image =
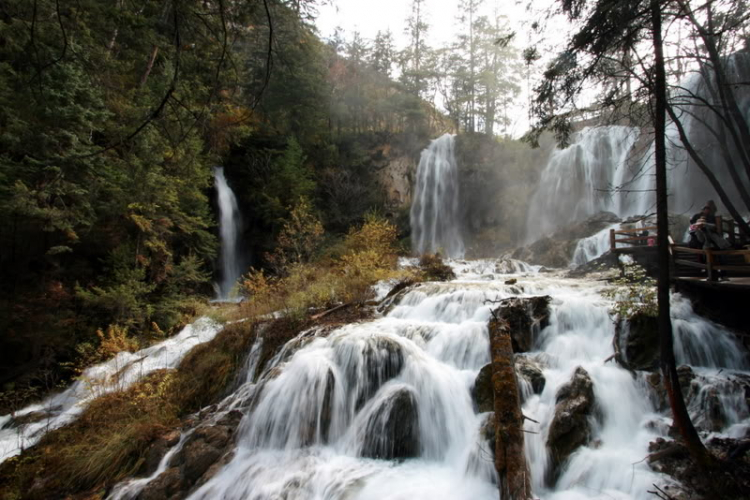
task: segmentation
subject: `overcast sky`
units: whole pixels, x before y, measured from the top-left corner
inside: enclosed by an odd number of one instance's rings
[[[344,30],[346,39],[350,39],[353,32],[358,31],[365,38],[373,41],[378,31],[391,30],[398,48],[402,48],[408,44],[408,38],[404,32],[406,21],[410,14],[411,0],[332,0],[332,4],[320,8],[316,24],[322,37],[330,38],[338,26]],[[491,15],[494,9],[507,17],[511,28],[516,32],[515,46],[520,50],[539,42],[539,35],[531,34],[530,24],[539,14],[544,5],[549,5],[552,0],[533,0],[534,12],[529,12],[527,8],[530,0],[485,0],[481,8],[481,13]],[[458,0],[426,0],[429,45],[436,47],[444,46],[455,40],[457,32]],[[528,126],[526,104],[527,98],[525,79],[521,86],[523,90],[517,99],[517,110],[514,114],[517,118],[509,131],[511,135],[516,136],[523,134]]]

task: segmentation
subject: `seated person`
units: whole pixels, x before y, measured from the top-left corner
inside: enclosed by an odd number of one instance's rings
[[[715,223],[716,219],[716,204],[710,199],[700,212],[691,217],[689,230],[690,236],[690,240],[688,246],[692,248],[713,249],[718,249],[723,250],[731,248],[731,244],[719,233]]]

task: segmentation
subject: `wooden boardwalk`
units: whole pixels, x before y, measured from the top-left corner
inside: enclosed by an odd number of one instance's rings
[[[730,242],[734,245],[735,249],[725,250],[695,249],[675,244],[670,236],[671,272],[672,280],[675,282],[716,289],[750,291],[750,245],[741,246],[744,242],[734,232],[734,226],[730,224],[729,230],[725,231]],[[650,227],[618,230],[612,229],[610,233],[610,250],[615,254],[630,254],[639,261],[655,261],[657,248],[655,244],[657,227]]]

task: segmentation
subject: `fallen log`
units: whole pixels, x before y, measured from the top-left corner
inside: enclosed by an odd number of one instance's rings
[[[489,325],[492,372],[492,381],[494,393],[495,427],[496,432],[495,465],[498,474],[501,500],[531,500],[530,476],[524,450],[524,416],[521,410],[521,403],[517,380],[514,368],[514,356],[510,329],[508,321],[495,311]]]

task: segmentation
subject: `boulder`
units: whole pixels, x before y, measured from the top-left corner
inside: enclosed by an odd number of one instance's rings
[[[182,473],[178,467],[173,467],[166,470],[144,488],[137,497],[138,500],[170,500],[184,497],[187,486],[184,481]]]
[[[494,313],[498,319],[506,321],[509,329],[514,353],[528,352],[532,349],[535,338],[539,331],[548,325],[550,312],[548,307],[552,297],[546,296],[539,296],[535,297],[513,297],[501,300]]]
[[[393,378],[399,375],[404,365],[404,355],[400,344],[392,339],[378,336],[372,339],[363,350],[364,368],[365,376],[363,382],[358,386],[355,407],[358,411],[380,388],[384,384]],[[356,380],[357,373],[346,374],[349,380]]]
[[[168,500],[184,498],[198,485],[203,483],[218,470],[217,463],[226,463],[226,457],[230,455],[234,442],[234,434],[242,418],[242,412],[233,410],[220,417],[214,424],[212,414],[201,412],[203,423],[186,439],[181,448],[172,458],[167,469],[145,486],[138,496],[138,500]],[[170,433],[161,438],[165,441],[174,441],[175,437]],[[154,450],[162,449],[158,439]],[[169,447],[168,446],[164,450],[165,454]]]
[[[658,368],[660,350],[657,317],[636,313],[632,317],[617,324],[616,329],[623,356],[622,363],[626,364],[627,368],[635,370],[654,370]]]
[[[195,483],[208,469],[212,464],[220,458],[230,440],[231,434],[227,428],[222,426],[211,426],[196,429],[193,433],[186,441],[178,456],[177,462],[181,467],[183,471],[185,481],[191,484]]]
[[[550,426],[547,444],[550,451],[552,466],[546,479],[551,486],[555,483],[559,474],[561,467],[575,450],[588,443],[591,438],[591,428],[590,417],[594,416],[595,400],[592,380],[584,368],[578,367],[575,371],[571,380],[559,389],[556,396],[556,404],[554,417]]]
[[[317,394],[321,387],[323,387],[323,399],[320,407],[320,411],[305,411],[306,420],[299,430],[299,438],[301,446],[309,446],[320,443],[324,443],[328,441],[333,412],[333,398],[335,387],[335,376],[332,370],[328,369],[325,379],[316,379],[309,389],[313,393]]]
[[[396,391],[382,403],[378,409],[371,416],[366,425],[365,438],[360,454],[364,457],[383,459],[401,459],[417,457],[420,450],[418,409],[416,399],[410,389],[403,388]]]
[[[495,414],[488,414],[484,420],[480,428],[480,438],[486,445],[486,449],[489,450],[492,455],[492,461],[494,462],[495,449],[496,445],[496,439]]]
[[[541,366],[536,362],[524,356],[516,356],[514,361],[515,365],[515,369],[518,376],[526,380],[530,385],[534,394],[541,394],[546,384],[546,380],[543,374]]]
[[[478,411],[480,413],[489,412],[494,410],[494,389],[492,383],[492,364],[487,364],[479,371],[472,390],[472,395]]]
[[[172,430],[157,438],[149,447],[146,452],[144,464],[141,470],[141,474],[148,475],[154,472],[157,468],[160,462],[164,456],[171,448],[177,444],[180,438],[181,434],[179,430]]]

